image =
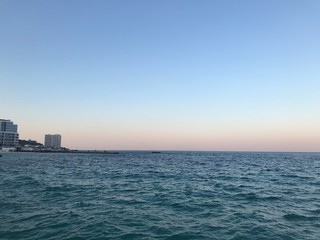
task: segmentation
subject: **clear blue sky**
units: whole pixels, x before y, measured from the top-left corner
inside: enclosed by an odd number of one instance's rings
[[[85,149],[166,149],[189,150],[251,150],[274,151],[320,151],[320,0],[302,1],[288,0],[238,1],[234,0],[180,1],[98,1],[62,0],[36,1],[0,0],[0,118],[10,119],[19,125],[20,136],[24,139],[35,139],[42,142],[45,133],[61,133],[65,147]]]

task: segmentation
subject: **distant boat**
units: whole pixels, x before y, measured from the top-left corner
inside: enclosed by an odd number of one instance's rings
[[[153,151],[150,153],[155,154],[160,154],[162,152],[158,151]]]
[[[1,157],[2,157],[1,153],[0,156]]]

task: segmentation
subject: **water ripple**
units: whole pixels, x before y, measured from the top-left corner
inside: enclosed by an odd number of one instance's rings
[[[160,154],[153,154],[146,152],[123,152],[117,155],[53,154],[11,153],[2,155],[0,169],[0,239],[151,239],[273,239],[280,240],[301,239],[320,240],[320,183],[320,153],[235,153],[213,152],[164,152]]]

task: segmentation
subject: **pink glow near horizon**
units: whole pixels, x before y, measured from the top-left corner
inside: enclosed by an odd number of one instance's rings
[[[207,128],[191,129],[187,132],[182,129],[170,129],[158,131],[157,130],[125,129],[121,131],[104,129],[101,133],[97,130],[83,131],[82,132],[75,129],[64,129],[64,131],[52,131],[52,133],[58,133],[62,135],[62,145],[72,149],[83,149],[136,150],[150,150],[154,149],[165,150],[183,150],[226,151],[320,151],[320,139],[319,128],[316,132],[314,126],[309,126],[304,129],[297,129],[293,132],[291,128],[285,128],[279,128],[259,129],[249,128],[240,130],[231,128],[227,129],[211,129]],[[48,132],[20,129],[20,135],[22,139],[27,139],[31,138],[43,143],[44,134]]]

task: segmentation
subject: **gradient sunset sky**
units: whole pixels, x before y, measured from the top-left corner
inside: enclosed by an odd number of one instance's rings
[[[10,119],[19,125],[20,139],[33,139],[43,143],[45,133],[58,133],[62,135],[62,145],[73,149],[146,150],[207,150],[262,151],[320,151],[320,0],[297,1],[293,0],[225,0],[163,0],[128,1],[123,0],[105,1],[58,0],[36,1],[0,0],[0,118]]]

